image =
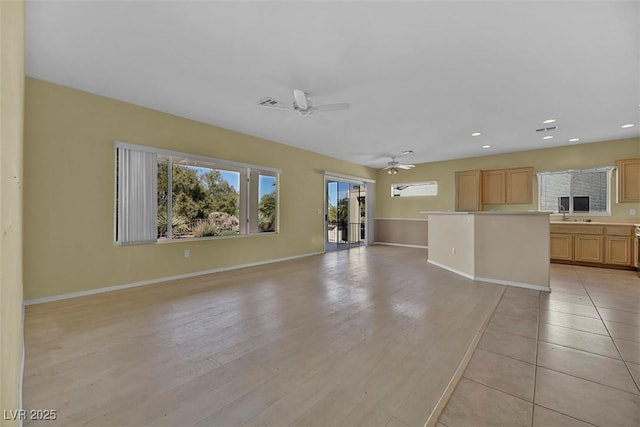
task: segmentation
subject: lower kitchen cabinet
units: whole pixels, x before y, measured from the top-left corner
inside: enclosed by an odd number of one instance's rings
[[[635,230],[632,225],[605,225],[601,223],[552,223],[550,229],[550,257],[552,261],[577,264],[633,268],[634,264],[633,254],[634,249],[633,245]]]
[[[550,236],[550,255],[552,259],[567,260],[573,260],[573,236],[569,234],[553,234],[553,232]]]
[[[602,248],[603,240],[603,236],[585,235],[574,235],[574,261],[587,262],[602,263],[604,258]]]
[[[617,236],[606,236],[605,243],[605,261],[607,264],[632,265],[632,239],[627,237]]]

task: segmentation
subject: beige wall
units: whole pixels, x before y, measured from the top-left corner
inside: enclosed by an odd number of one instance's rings
[[[375,218],[375,230],[374,234],[376,242],[418,246],[427,246],[428,242],[428,225],[426,219],[389,219]]]
[[[483,278],[494,279],[514,284],[520,284],[537,286],[541,289],[549,289],[550,227],[548,215],[504,215],[480,214],[475,216],[475,276],[479,281]]]
[[[376,178],[376,218],[424,218],[418,211],[446,211],[454,209],[454,172],[475,169],[496,169],[527,166],[532,166],[535,173],[540,172],[608,166],[615,166],[615,160],[640,157],[640,138],[577,145],[463,159],[422,164],[417,165],[413,170],[399,172],[397,175],[390,175],[379,169]],[[438,181],[438,196],[430,197],[401,197],[391,198],[390,187],[392,183],[433,181]],[[611,217],[591,217],[597,220],[640,222],[640,203],[615,203],[615,175],[612,181],[611,203],[612,211]],[[487,208],[505,211],[519,211],[537,209],[537,180],[534,179],[534,203],[525,205],[492,205]],[[635,208],[637,213],[634,217],[629,215],[629,208]]]
[[[22,273],[22,171],[24,84],[24,1],[0,1],[0,178],[0,351],[0,410],[17,410],[21,402],[19,386],[20,382],[23,335],[22,306],[23,298]],[[16,421],[6,421],[4,415],[0,421],[1,425],[16,425]]]
[[[323,170],[372,179],[376,172],[372,169],[303,150],[230,131],[34,79],[27,79],[25,107],[25,259],[24,280],[25,300],[130,283],[323,251],[324,247],[323,224]],[[113,246],[114,210],[114,139],[122,141],[225,159],[280,168],[280,233],[265,235],[123,247]],[[184,249],[191,249],[190,259],[183,258]]]
[[[450,269],[469,278],[473,278],[475,274],[475,233],[474,216],[466,214],[456,214],[444,215],[432,215],[428,223],[429,246],[428,255],[429,261],[436,264]]]

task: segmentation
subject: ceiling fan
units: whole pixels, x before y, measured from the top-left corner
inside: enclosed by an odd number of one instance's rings
[[[293,92],[293,103],[291,107],[284,103],[273,98],[268,97],[258,101],[258,105],[268,108],[282,110],[295,111],[300,115],[306,117],[310,116],[313,112],[322,112],[343,110],[349,108],[351,104],[345,103],[319,105],[313,105],[308,94],[301,90],[295,89]]]
[[[400,169],[407,170],[411,169],[415,167],[415,165],[411,164],[401,164],[400,162],[396,161],[396,157],[391,157],[391,161],[387,162],[387,166],[382,170],[387,170],[387,173],[392,175],[397,174]]]

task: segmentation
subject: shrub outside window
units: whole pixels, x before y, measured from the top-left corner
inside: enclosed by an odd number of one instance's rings
[[[257,220],[259,232],[275,232],[276,229],[277,184],[277,177],[274,175],[267,175],[259,172],[258,177],[258,216]]]

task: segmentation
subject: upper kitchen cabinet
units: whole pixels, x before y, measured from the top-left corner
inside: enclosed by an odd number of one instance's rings
[[[482,210],[482,197],[481,193],[482,189],[482,174],[480,170],[467,171],[455,172],[455,186],[456,190],[455,199],[455,211],[473,212]]]
[[[482,172],[482,200],[483,204],[505,204],[505,170],[487,170]]]
[[[618,183],[618,203],[631,202],[640,202],[640,158],[635,158],[635,159],[616,160]]]
[[[517,168],[493,170],[485,170],[481,171],[481,180],[482,186],[481,197],[482,203],[486,205],[501,204],[531,204],[533,200],[533,167],[523,167]]]
[[[533,167],[525,167],[521,168],[508,169],[505,171],[506,187],[506,203],[511,204],[531,204],[533,200]]]

